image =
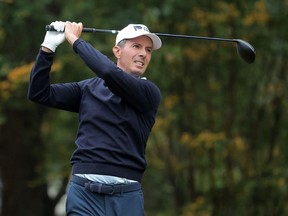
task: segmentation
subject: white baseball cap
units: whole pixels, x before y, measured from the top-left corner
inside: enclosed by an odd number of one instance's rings
[[[130,24],[124,28],[120,31],[118,33],[116,37],[116,40],[115,45],[116,45],[121,41],[125,39],[130,39],[138,37],[143,35],[147,36],[152,40],[153,46],[153,50],[159,49],[162,45],[161,39],[155,34],[150,32],[148,28],[145,25],[141,24]]]

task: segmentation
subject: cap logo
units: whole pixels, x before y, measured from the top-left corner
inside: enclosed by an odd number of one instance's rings
[[[150,32],[148,28],[147,27],[143,27],[139,25],[135,25],[134,28],[135,31],[142,30],[143,29],[145,31]]]

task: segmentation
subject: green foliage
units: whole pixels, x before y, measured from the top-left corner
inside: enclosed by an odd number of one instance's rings
[[[119,29],[130,23],[144,23],[154,32],[158,32],[243,39],[254,45],[257,53],[256,60],[251,66],[242,61],[237,55],[234,44],[180,39],[162,38],[163,46],[160,50],[155,52],[146,76],[160,87],[162,94],[162,101],[154,127],[147,147],[147,158],[149,165],[143,182],[147,215],[181,215],[186,216],[251,215],[284,215],[288,214],[287,203],[287,187],[288,175],[286,170],[287,158],[287,105],[287,73],[288,33],[287,29],[288,5],[287,1],[258,0],[254,1],[204,1],[148,0],[144,2],[126,1],[121,2],[109,1],[76,1],[25,1],[0,1],[0,126],[8,123],[6,110],[27,105],[23,100],[18,100],[27,89],[29,66],[34,59],[45,34],[44,26],[55,20],[81,21],[87,27]],[[44,157],[35,164],[39,169],[39,179],[49,180],[69,176],[69,158],[75,147],[74,140],[77,127],[77,118],[75,114],[41,108],[41,112],[46,113],[39,126],[39,130],[44,144]],[[53,82],[62,82],[77,81],[94,75],[80,60],[68,44],[64,43],[57,50],[57,64],[54,65]],[[115,35],[101,34],[83,34],[82,37],[113,59],[111,49],[114,43]],[[24,128],[28,134],[32,134],[30,127]]]

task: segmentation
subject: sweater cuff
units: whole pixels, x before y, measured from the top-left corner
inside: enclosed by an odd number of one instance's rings
[[[82,42],[84,42],[83,39],[79,38],[73,43],[73,49],[78,55],[77,46]]]

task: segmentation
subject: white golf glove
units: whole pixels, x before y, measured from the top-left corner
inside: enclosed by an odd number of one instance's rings
[[[47,31],[43,42],[41,45],[42,46],[47,48],[54,52],[59,45],[65,41],[65,33],[64,35],[65,27],[65,22],[60,21],[57,21],[53,22],[49,25],[53,25],[56,31]]]

